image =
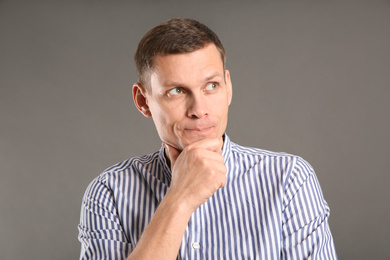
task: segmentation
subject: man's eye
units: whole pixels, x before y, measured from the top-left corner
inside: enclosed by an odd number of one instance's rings
[[[217,84],[215,83],[210,83],[206,86],[205,90],[213,90],[217,88]]]
[[[178,88],[174,88],[168,91],[168,95],[178,95],[183,93],[183,90],[182,89],[177,87]]]

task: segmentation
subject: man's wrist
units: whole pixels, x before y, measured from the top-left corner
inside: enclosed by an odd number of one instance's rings
[[[178,216],[187,217],[188,217],[188,220],[192,214],[196,209],[198,207],[194,207],[186,197],[181,194],[178,194],[171,190],[168,190],[168,191],[163,200],[162,203],[164,203],[167,208],[167,210],[171,211],[174,214],[178,213]]]

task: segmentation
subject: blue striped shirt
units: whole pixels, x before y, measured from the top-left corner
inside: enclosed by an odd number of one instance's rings
[[[193,213],[184,234],[177,259],[337,259],[332,236],[328,224],[329,210],[312,167],[300,157],[240,146],[232,143],[226,135],[222,153],[228,170],[226,186],[220,189]],[[161,201],[169,188],[171,177],[171,173],[164,156],[164,148],[158,152],[122,162],[109,168],[91,182],[85,193],[82,204],[79,228],[79,239],[82,245],[80,259],[125,259],[133,250]]]

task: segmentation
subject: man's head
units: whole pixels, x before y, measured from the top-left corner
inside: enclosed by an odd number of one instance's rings
[[[158,55],[163,55],[188,53],[202,48],[212,42],[217,48],[220,54],[224,67],[225,65],[225,50],[217,35],[205,25],[195,20],[186,18],[175,18],[162,23],[153,28],[148,32],[144,36],[139,43],[134,59],[137,67],[138,75],[138,80],[145,88],[149,87],[150,73],[154,67],[154,58]]]
[[[133,96],[135,104],[141,113],[147,117],[152,117],[159,135],[162,141],[179,150],[183,150],[187,145],[205,138],[217,138],[221,140],[227,124],[228,110],[232,96],[232,88],[229,71],[224,69],[224,50],[220,48],[212,41],[203,41],[199,39],[218,39],[215,34],[198,22],[186,19],[176,19],[164,23],[151,30],[161,27],[167,27],[159,33],[160,37],[163,31],[172,31],[181,32],[182,37],[176,41],[172,39],[161,42],[159,37],[152,37],[156,42],[150,42],[151,37],[146,36],[154,33],[149,32],[143,39],[135,57],[150,57],[143,65],[146,69],[147,83],[142,83],[142,79],[133,85]],[[195,47],[190,44],[189,40],[194,31],[200,31],[199,27],[204,31],[208,31],[209,38],[201,34]],[[186,32],[185,28],[191,28],[190,32]],[[156,46],[157,50],[153,50],[150,46]],[[150,54],[141,53],[143,49]],[[176,50],[170,53],[166,50]],[[192,28],[189,23],[197,28]],[[175,45],[174,49],[169,45]],[[143,59],[139,58],[140,64]],[[217,43],[221,46],[219,39]],[[166,36],[161,38],[170,38]]]

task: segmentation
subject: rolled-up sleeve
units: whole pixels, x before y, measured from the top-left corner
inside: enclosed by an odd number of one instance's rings
[[[104,177],[100,176],[90,183],[84,195],[81,208],[80,219],[80,223],[78,226],[79,233],[78,238],[81,243],[81,250],[80,259],[126,259],[130,251],[131,246],[123,230],[120,219],[117,213],[117,208],[115,203],[115,199],[111,190],[104,182]]]
[[[283,202],[283,223],[282,236],[283,240],[282,245],[282,259],[337,259],[337,255],[335,249],[331,232],[329,227],[328,220],[330,212],[328,205],[324,199],[319,183],[313,169],[307,162],[300,158],[297,158],[291,173],[288,178],[284,190],[285,194]]]

